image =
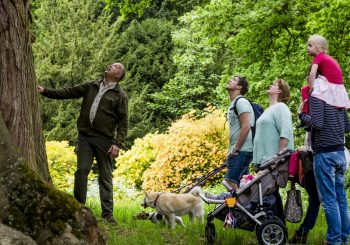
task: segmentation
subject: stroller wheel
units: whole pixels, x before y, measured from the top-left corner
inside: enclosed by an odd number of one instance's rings
[[[215,225],[211,222],[210,222],[206,224],[205,229],[205,234],[208,244],[212,244],[214,243],[216,234],[215,233]]]
[[[279,245],[284,244],[286,243],[287,235],[287,230],[285,226],[280,219],[276,218],[275,218],[263,221],[262,225],[258,226],[256,232],[259,244],[262,245]]]

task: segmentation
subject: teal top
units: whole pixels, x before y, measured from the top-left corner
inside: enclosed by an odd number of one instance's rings
[[[279,144],[280,138],[284,138],[288,140],[288,149],[293,150],[294,146],[293,132],[292,125],[292,118],[291,113],[289,109],[285,103],[279,102],[270,107],[265,110],[263,114],[259,117],[257,121],[256,132],[254,140],[253,163],[256,164],[262,164],[266,160],[272,156],[279,152]]]
[[[237,102],[236,106],[238,115],[236,115],[233,109],[233,106],[237,98],[243,96],[239,95],[236,99],[232,101],[228,109],[227,116],[229,123],[229,151],[231,152],[235,146],[237,142],[241,126],[240,125],[239,115],[243,113],[248,112],[250,115],[250,125],[253,126],[255,121],[254,116],[254,112],[250,103],[247,99],[239,99]],[[245,142],[240,149],[240,151],[252,152],[253,150],[252,132],[250,130]]]

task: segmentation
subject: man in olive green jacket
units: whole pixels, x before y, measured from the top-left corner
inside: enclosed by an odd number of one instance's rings
[[[113,196],[112,173],[113,167],[112,158],[117,157],[127,134],[128,124],[128,99],[126,94],[120,87],[118,82],[123,79],[125,72],[124,66],[120,63],[115,63],[106,68],[104,79],[99,81],[93,81],[72,87],[68,88],[54,90],[45,88],[38,86],[37,91],[46,97],[54,99],[70,99],[83,97],[81,109],[77,124],[78,132],[77,157],[78,161],[74,184],[74,196],[80,203],[85,204],[87,192],[87,177],[91,169],[94,156],[96,159],[99,171],[99,176],[98,180],[99,186],[102,211],[102,217],[110,223],[115,223],[113,216]]]

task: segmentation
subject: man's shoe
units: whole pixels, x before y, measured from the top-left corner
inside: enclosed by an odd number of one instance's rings
[[[110,224],[116,224],[116,222],[112,215],[108,216],[102,218]]]
[[[306,244],[307,238],[307,233],[302,231],[297,230],[294,235],[288,242],[290,244]]]

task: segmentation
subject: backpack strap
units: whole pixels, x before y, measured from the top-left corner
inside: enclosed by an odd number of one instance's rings
[[[237,98],[236,99],[231,109],[229,110],[233,110],[237,117],[238,115],[237,106],[236,106],[239,99],[243,98],[247,100],[250,104],[252,108],[254,117],[254,123],[252,127],[250,124],[250,128],[252,132],[252,139],[254,142],[256,127],[256,118],[255,118],[256,116],[254,110],[254,108],[252,102],[243,96],[241,96]]]
[[[255,116],[254,109],[251,101],[243,96],[241,96],[237,98],[236,99],[231,109],[232,110],[233,110],[236,115],[237,116],[238,116],[237,105],[238,100],[242,98],[246,99],[250,104],[253,110],[254,118]],[[252,128],[253,127],[255,127],[255,123],[256,119],[254,121],[254,125],[250,127]]]
[[[238,100],[242,98],[245,98],[247,100],[245,97],[241,96],[237,98],[236,99],[231,109],[232,110],[233,110],[236,115],[237,116],[238,116],[237,105]]]

